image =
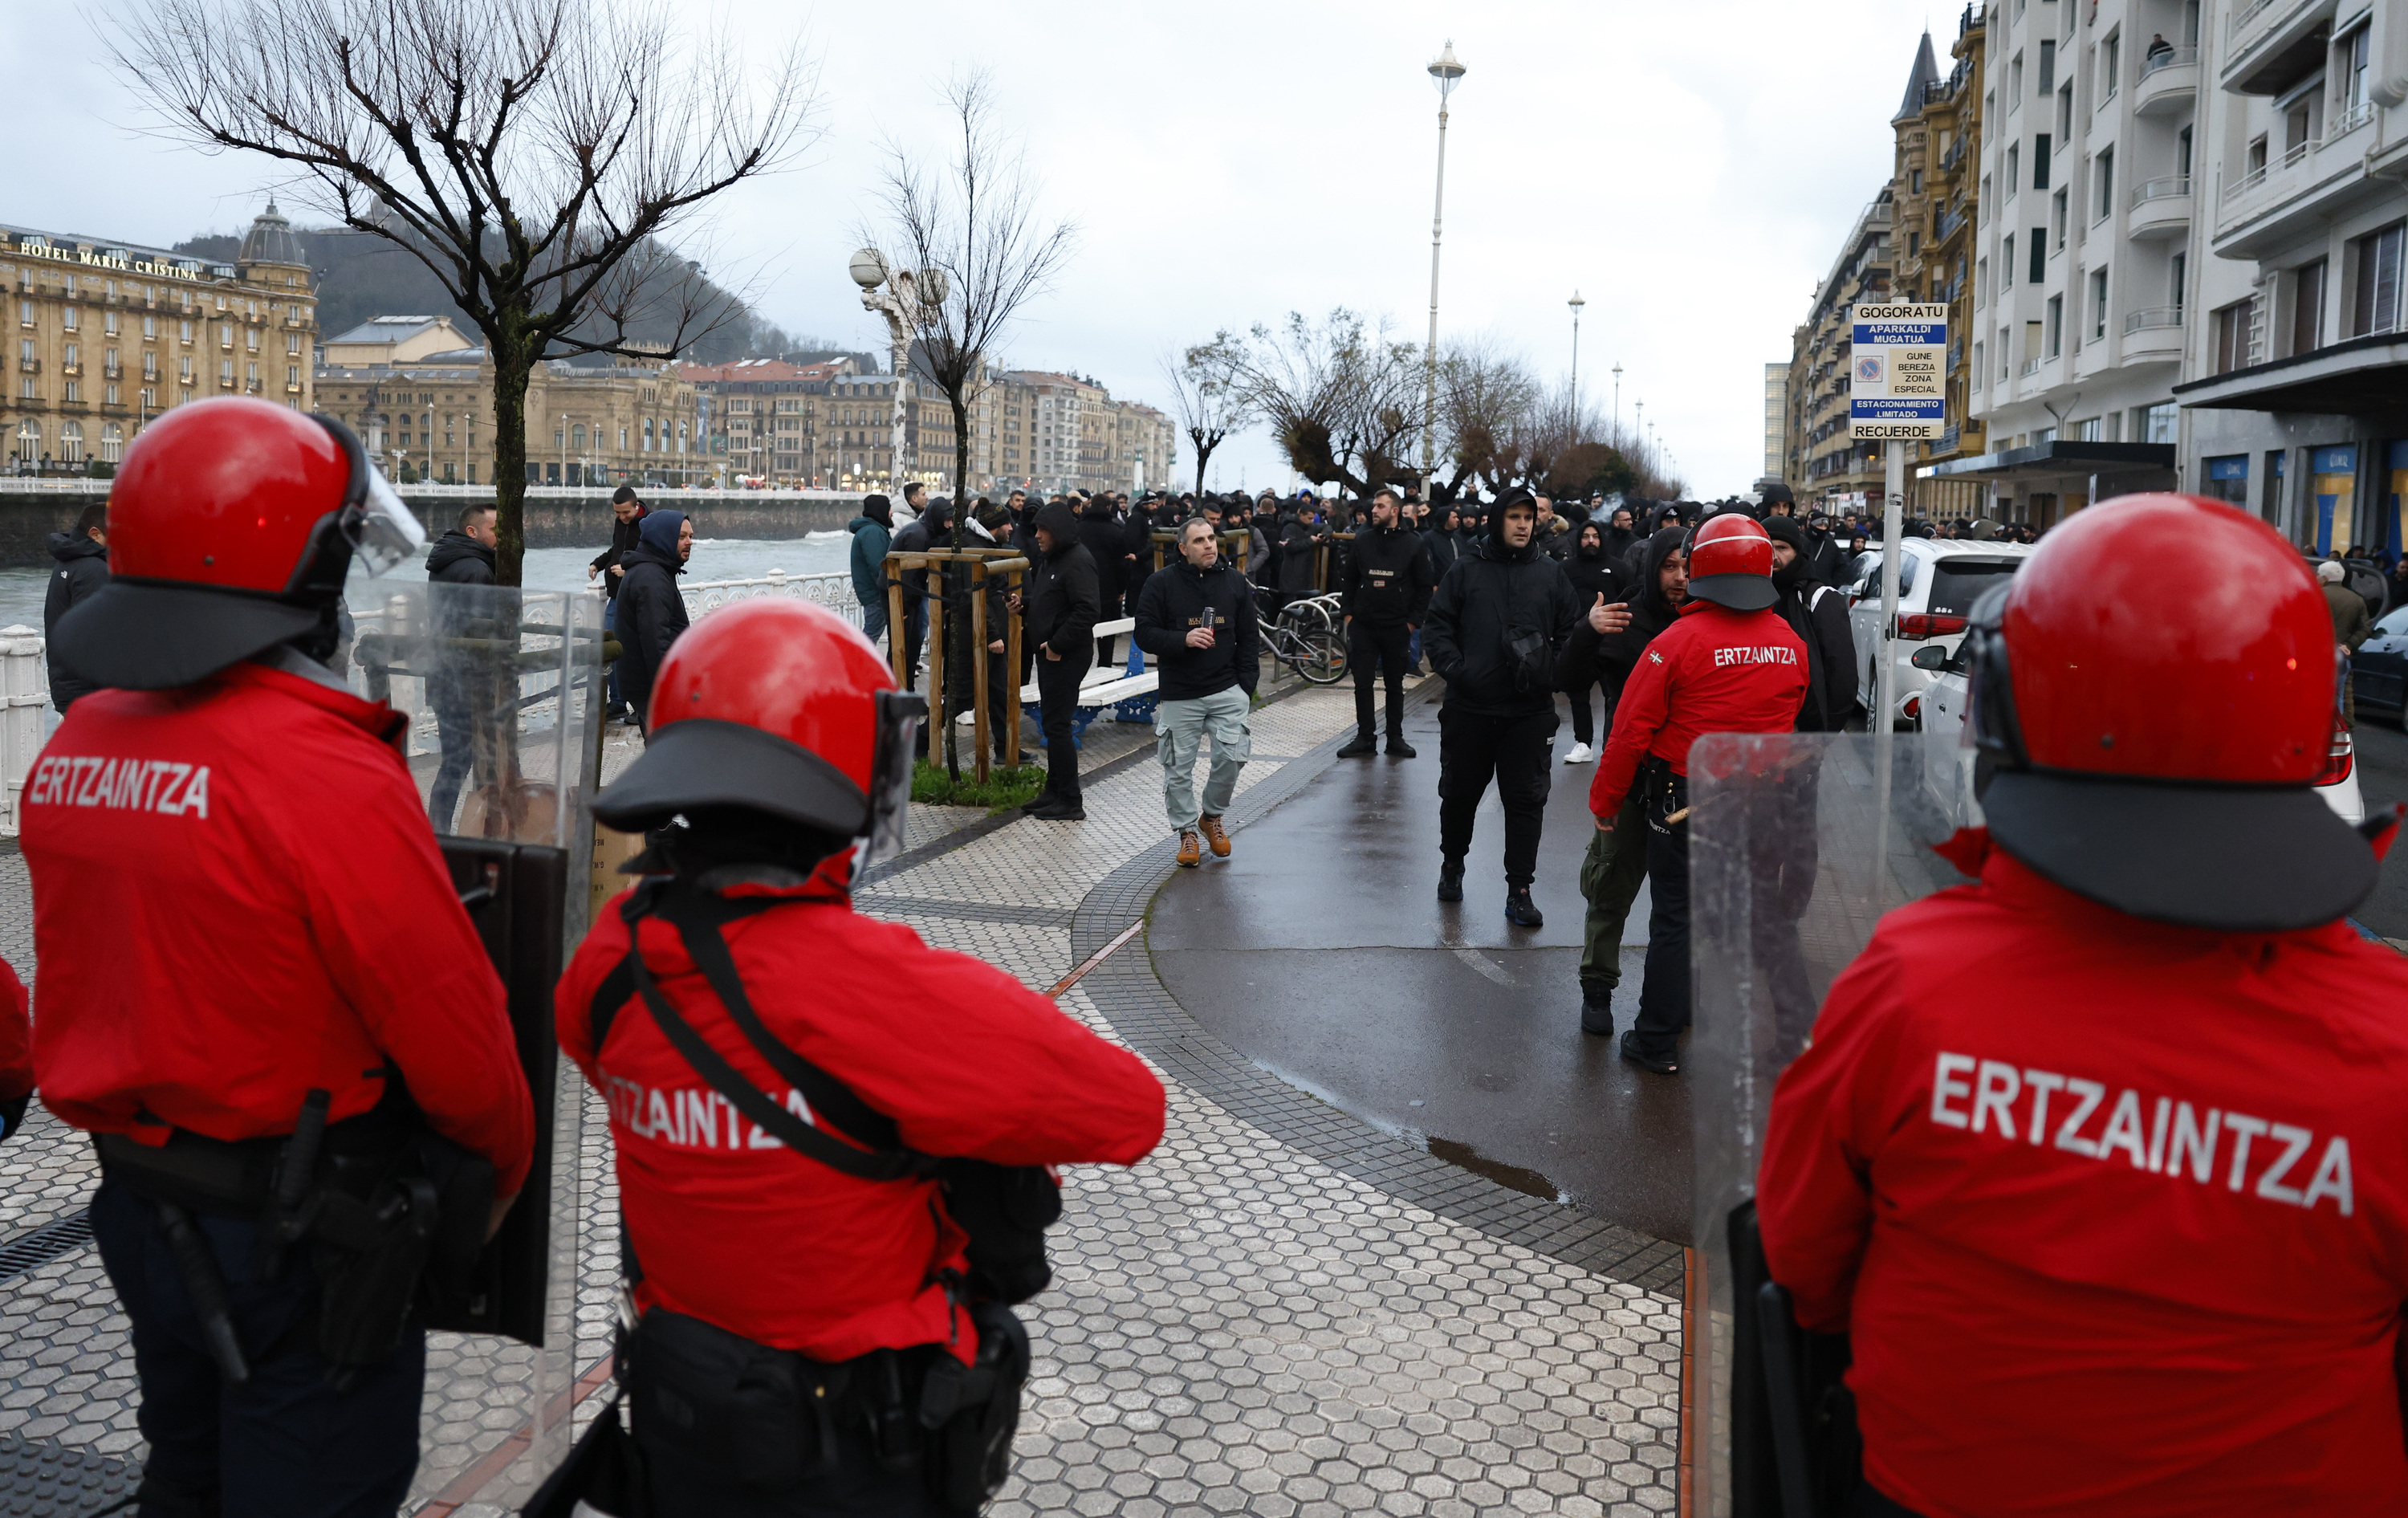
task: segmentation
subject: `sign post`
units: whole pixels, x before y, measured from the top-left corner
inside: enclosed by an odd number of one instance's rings
[[[1885,818],[1895,722],[1895,666],[1907,441],[1937,438],[1943,429],[1946,304],[1859,304],[1851,311],[1851,434],[1853,439],[1886,442],[1882,589],[1882,643],[1875,680],[1876,707],[1869,723],[1875,738],[1878,816]]]

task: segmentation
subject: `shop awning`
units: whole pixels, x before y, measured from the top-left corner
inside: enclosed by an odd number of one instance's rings
[[[2305,353],[2252,365],[2174,386],[2172,393],[2185,407],[2362,416],[2408,410],[2408,333],[2386,333],[2353,338]]]
[[[2131,470],[2173,470],[2177,450],[2171,444],[2101,442],[2060,439],[2039,445],[2005,450],[1924,467],[1919,478],[1990,478],[2077,474],[2103,474]]]

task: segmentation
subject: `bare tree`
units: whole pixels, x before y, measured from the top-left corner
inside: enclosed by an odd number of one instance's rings
[[[953,150],[942,171],[932,170],[900,146],[890,145],[883,189],[886,217],[903,260],[913,272],[910,318],[916,334],[914,367],[946,397],[953,416],[955,459],[952,547],[958,551],[967,543],[971,406],[989,384],[989,361],[1006,329],[1027,302],[1051,286],[1076,243],[1076,224],[1040,217],[1036,186],[1018,144],[1005,139],[993,120],[998,96],[985,73],[958,77],[945,91]],[[950,710],[967,707],[970,674],[969,619],[961,615],[948,621],[945,656]],[[959,726],[948,721],[943,734],[945,761],[952,778],[960,779]],[[943,575],[948,606],[968,594],[969,577],[956,565]]]
[[[950,403],[955,444],[954,493],[958,508],[969,496],[969,408],[988,384],[988,363],[1005,331],[1027,302],[1050,288],[1075,247],[1076,223],[1043,219],[1037,207],[1038,186],[1027,171],[1021,147],[1004,137],[993,121],[998,96],[987,74],[974,73],[955,79],[944,93],[953,147],[942,171],[932,170],[899,146],[890,145],[882,195],[887,221],[904,264],[916,272],[919,297],[912,304],[918,352],[914,363]],[[953,547],[964,546],[966,510],[955,510]]]
[[[1441,358],[1440,368],[1440,454],[1452,467],[1451,478],[1432,481],[1434,502],[1456,500],[1468,484],[1479,482],[1493,491],[1517,480],[1523,472],[1519,445],[1527,419],[1539,403],[1541,386],[1519,357],[1506,353],[1486,340],[1478,340]]]
[[[157,102],[168,136],[210,149],[253,151],[294,165],[312,199],[345,226],[389,239],[423,264],[484,336],[493,365],[499,583],[521,583],[526,463],[525,393],[535,364],[549,356],[580,353],[657,356],[658,340],[637,348],[631,327],[667,328],[672,353],[742,308],[709,298],[692,263],[661,241],[708,198],[781,165],[808,135],[815,71],[796,42],[770,60],[758,86],[744,61],[759,52],[724,33],[687,48],[688,27],[663,4],[595,0],[146,0],[119,13],[114,62],[138,92]]]
[[[1178,424],[1188,435],[1196,454],[1196,491],[1203,494],[1209,457],[1227,437],[1252,423],[1254,406],[1238,379],[1239,356],[1226,335],[1186,350],[1178,364],[1166,358],[1161,366],[1173,394]]]
[[[1337,481],[1359,494],[1412,476],[1408,456],[1421,427],[1423,395],[1416,345],[1391,337],[1384,322],[1369,325],[1363,317],[1340,307],[1317,323],[1294,311],[1276,328],[1258,323],[1244,340],[1225,332],[1215,337],[1233,353],[1235,383],[1251,406],[1271,427],[1293,467],[1311,481]]]

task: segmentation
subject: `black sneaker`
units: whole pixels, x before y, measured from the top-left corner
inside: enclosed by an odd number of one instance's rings
[[[1543,915],[1534,903],[1526,887],[1509,888],[1505,908],[1505,915],[1509,923],[1521,927],[1536,929],[1544,926]]]
[[[1677,1058],[1670,1053],[1660,1057],[1650,1055],[1641,1051],[1636,1041],[1637,1029],[1624,1033],[1619,1043],[1619,1053],[1622,1058],[1655,1073],[1665,1075],[1676,1074],[1679,1068]]]
[[[1029,808],[1025,815],[1038,820],[1061,821],[1084,821],[1086,816],[1080,799],[1055,797],[1042,805]]]
[[[1417,757],[1417,751],[1399,734],[1390,734],[1387,739],[1386,751],[1391,758],[1412,759]]]
[[[1440,902],[1455,903],[1463,900],[1463,867],[1460,863],[1447,862],[1442,865],[1436,895]]]
[[[1360,734],[1351,742],[1337,752],[1336,757],[1343,759],[1374,756],[1377,751],[1376,743],[1372,735],[1367,732]]]
[[[1584,1034],[1600,1037],[1612,1037],[1614,1031],[1613,1019],[1609,999],[1593,999],[1584,995],[1580,1016],[1581,1029]]]

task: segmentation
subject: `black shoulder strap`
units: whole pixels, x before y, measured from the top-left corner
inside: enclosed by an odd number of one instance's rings
[[[693,903],[664,882],[638,890],[624,909],[631,938],[628,954],[605,981],[595,996],[593,1044],[597,1057],[616,1007],[631,993],[642,1001],[669,1042],[710,1086],[752,1122],[799,1153],[857,1179],[883,1181],[929,1173],[935,1159],[901,1147],[892,1121],[877,1113],[831,1076],[774,1038],[752,1011],[716,919],[744,916],[783,903],[777,898],[760,898],[760,905],[724,903],[724,897]],[[662,994],[642,959],[637,930],[641,919],[656,909],[678,927],[682,940],[746,1038],[818,1113],[872,1148],[857,1149],[793,1113],[752,1084],[715,1052]],[[626,987],[604,1009],[615,984]]]

